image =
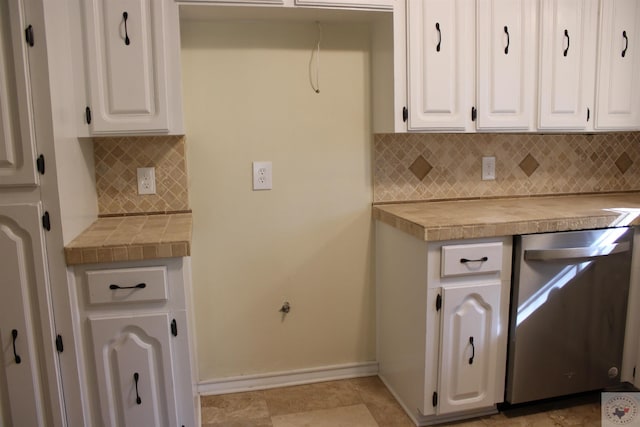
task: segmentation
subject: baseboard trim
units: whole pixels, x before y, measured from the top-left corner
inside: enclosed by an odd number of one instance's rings
[[[214,395],[257,390],[327,381],[377,375],[378,371],[378,362],[365,362],[361,363],[346,364],[271,373],[254,375],[238,376],[200,382],[197,387],[199,395]]]

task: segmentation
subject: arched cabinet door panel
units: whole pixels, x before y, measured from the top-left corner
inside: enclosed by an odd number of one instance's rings
[[[19,205],[0,205],[0,285],[2,289],[2,298],[0,298],[0,343],[2,351],[0,374],[0,403],[2,407],[0,413],[0,424],[42,427],[54,425],[49,410],[49,400],[43,354],[45,350],[41,343],[46,339],[42,334],[50,332],[42,329],[41,316],[45,315],[47,308],[45,262],[39,204],[21,204]]]
[[[441,414],[491,406],[494,402],[495,376],[495,362],[497,355],[498,329],[501,283],[497,282],[470,286],[450,287],[443,288],[440,387],[440,400],[438,413]]]
[[[90,317],[89,322],[92,335],[100,410],[102,424],[106,426],[134,426],[151,425],[160,427],[179,425],[176,407],[175,385],[173,356],[171,351],[170,318],[168,312],[151,314],[104,317]]]

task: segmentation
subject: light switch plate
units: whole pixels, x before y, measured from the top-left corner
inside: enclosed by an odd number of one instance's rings
[[[155,169],[154,167],[148,167],[144,168],[137,168],[137,172],[138,194],[141,195],[156,194]]]

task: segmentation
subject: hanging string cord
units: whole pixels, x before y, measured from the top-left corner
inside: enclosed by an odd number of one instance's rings
[[[316,93],[320,93],[320,84],[319,80],[320,64],[320,47],[322,39],[322,28],[320,22],[316,22],[318,31],[318,36],[316,45],[315,49],[312,49],[309,62],[309,81],[312,88]],[[313,70],[314,55],[316,59],[315,62],[315,77]],[[315,78],[315,85],[314,82],[314,76]]]

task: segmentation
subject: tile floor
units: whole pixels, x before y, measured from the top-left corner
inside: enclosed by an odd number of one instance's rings
[[[412,423],[378,377],[367,377],[265,390],[214,396],[203,396],[201,400],[202,419],[203,427],[413,427]],[[600,426],[600,402],[598,394],[579,398],[510,410],[491,416],[446,425],[459,427],[512,426],[532,427]]]

